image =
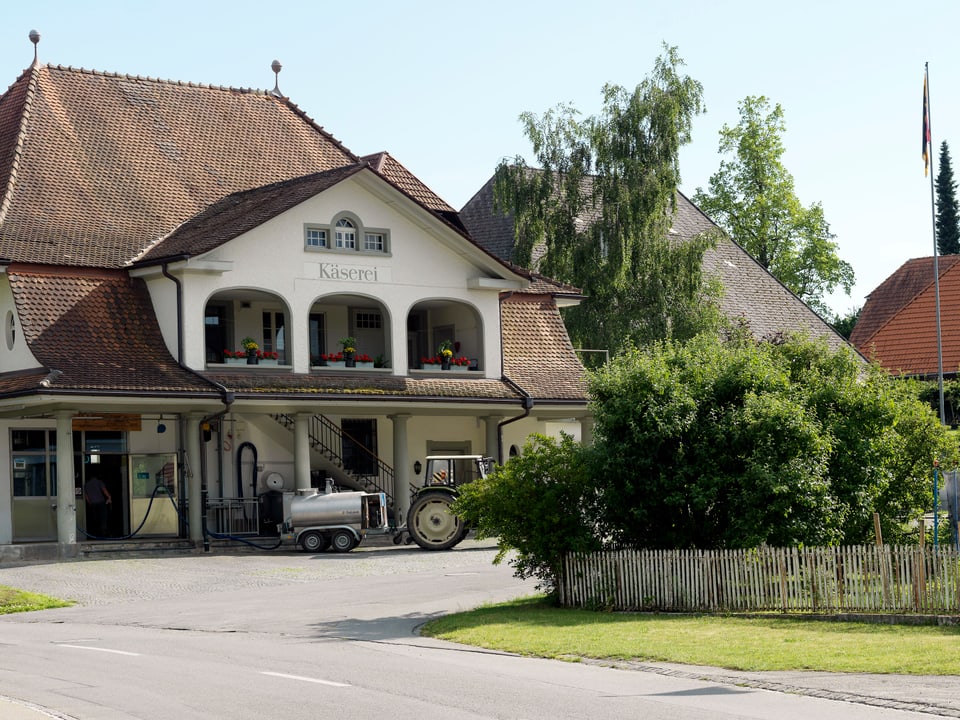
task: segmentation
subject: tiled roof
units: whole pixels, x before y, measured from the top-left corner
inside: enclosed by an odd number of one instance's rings
[[[862,350],[869,347],[874,335],[922,292],[934,285],[933,257],[910,259],[869,294],[851,335],[851,342]],[[960,260],[959,255],[946,255],[937,258],[939,273],[941,277]]]
[[[857,346],[864,355],[875,358],[882,366],[892,372],[923,376],[935,376],[939,373],[940,359],[937,340],[936,303],[937,295],[933,275],[933,257],[910,260],[869,295],[856,327]],[[939,257],[940,325],[940,340],[944,375],[956,375],[960,366],[960,255]]]
[[[370,165],[372,169],[425,207],[438,215],[462,232],[466,231],[458,213],[404,166],[387,152],[382,152],[365,156],[361,159]]]
[[[512,261],[514,242],[513,215],[503,214],[495,210],[494,205],[493,178],[490,178],[485,184],[467,203],[460,211],[461,220],[474,240],[493,254],[506,261]]]
[[[757,338],[785,331],[801,331],[816,337],[824,337],[832,348],[846,346],[846,341],[828,324],[751,257],[745,250],[720,232],[717,226],[681,193],[677,193],[677,204],[670,234],[680,240],[687,240],[705,232],[717,233],[717,246],[704,254],[703,268],[705,275],[717,277],[725,290],[719,304],[726,318],[743,320]],[[493,211],[493,182],[491,178],[461,211],[464,223],[476,241],[504,259],[511,258],[514,242],[512,216],[504,216]]]
[[[26,71],[0,99],[0,197],[0,258],[23,262],[85,266],[120,267],[189,218],[230,193],[359,162],[357,158],[288,101],[266,92],[185,83],[37,64]]]
[[[402,189],[409,195],[431,210],[443,213],[456,213],[454,209],[444,201],[404,166],[387,152],[382,152],[374,154],[363,156],[362,160],[370,165],[372,169]]]
[[[280,182],[262,188],[233,194],[212,205],[201,213],[182,225],[146,253],[138,262],[149,262],[183,255],[192,256],[208,251],[258,226],[363,169],[363,164],[356,164],[300,178]]]
[[[51,374],[45,387],[52,390],[178,393],[193,392],[216,394],[214,386],[178,364],[166,349],[155,318],[147,289],[143,281],[131,278],[123,271],[79,269],[69,274],[39,266],[10,265],[8,275],[24,338],[35,357]],[[5,376],[4,384],[13,380]]]
[[[536,399],[550,399],[576,401],[585,401],[588,397],[583,368],[574,351],[553,298],[547,295],[514,294],[501,302],[504,374]]]
[[[530,294],[544,294],[558,296],[568,296],[578,298],[583,298],[582,290],[576,287],[553,279],[537,273],[531,273],[527,271],[523,271],[530,275],[530,285],[526,288],[518,292]]]
[[[520,400],[521,395],[507,383],[501,380],[472,378],[451,374],[449,378],[414,378],[388,375],[360,374],[312,373],[308,375],[288,373],[256,373],[217,371],[204,374],[235,393],[238,398],[275,395],[298,399],[317,397],[327,399],[339,397],[362,398],[374,398],[384,401],[395,399],[419,400],[480,401]]]

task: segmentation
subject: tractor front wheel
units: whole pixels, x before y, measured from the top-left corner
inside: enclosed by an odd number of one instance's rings
[[[428,492],[419,496],[410,507],[407,518],[407,528],[409,535],[417,545],[426,550],[447,550],[460,543],[466,534],[466,529],[462,520],[451,511],[450,507],[454,500],[454,496],[444,492]]]

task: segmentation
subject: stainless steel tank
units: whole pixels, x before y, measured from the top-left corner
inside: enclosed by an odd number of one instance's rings
[[[292,497],[290,504],[290,519],[291,525],[298,528],[314,526],[353,525],[359,528],[365,527],[363,498],[369,494],[362,492],[336,492]]]

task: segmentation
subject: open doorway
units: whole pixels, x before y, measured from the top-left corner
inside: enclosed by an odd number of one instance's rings
[[[76,490],[78,500],[77,525],[82,537],[92,539],[106,539],[122,537],[129,533],[129,499],[127,469],[126,434],[121,431],[74,431],[74,463]],[[84,499],[84,487],[94,478],[101,480],[111,501],[102,514],[102,526],[98,521],[96,508]]]

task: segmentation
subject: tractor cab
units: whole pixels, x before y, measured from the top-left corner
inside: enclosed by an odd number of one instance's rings
[[[479,456],[450,455],[452,456],[427,456],[426,461],[423,488],[455,488],[479,478],[486,476],[492,466],[493,459]]]

